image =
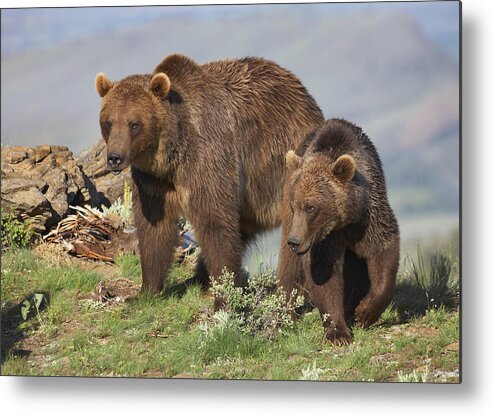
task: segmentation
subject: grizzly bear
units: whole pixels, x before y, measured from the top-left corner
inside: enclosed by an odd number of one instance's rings
[[[177,220],[182,216],[190,221],[201,249],[193,280],[208,288],[210,276],[219,276],[225,267],[238,277],[246,245],[260,232],[279,226],[282,186],[286,172],[285,155],[288,150],[298,145],[309,131],[323,122],[323,116],[315,100],[292,73],[265,59],[252,57],[235,60],[213,61],[202,65],[183,55],[173,54],[163,60],[151,74],[129,76],[114,83],[101,73],[95,79],[97,93],[102,97],[100,121],[102,135],[107,145],[108,168],[117,173],[130,165],[133,182],[133,210],[138,236],[142,270],[142,289],[158,294],[163,288],[164,280],[173,262],[175,249],[178,244]]]
[[[279,285],[287,293],[287,298],[291,298],[293,291],[308,294],[313,304],[320,311],[327,340],[337,345],[352,343],[352,335],[349,327],[355,320],[365,328],[376,322],[392,299],[399,262],[399,233],[398,224],[387,198],[385,180],[380,159],[374,146],[362,129],[342,119],[330,119],[310,133],[295,151],[289,151],[286,156],[288,170],[281,209],[282,243],[278,273]]]

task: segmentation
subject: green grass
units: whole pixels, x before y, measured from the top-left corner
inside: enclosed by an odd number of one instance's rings
[[[138,256],[131,254],[123,254],[115,257],[115,263],[121,270],[121,277],[129,279],[135,282],[139,282],[141,278],[141,274],[140,261]]]
[[[104,276],[98,272],[67,265],[54,266],[27,250],[6,251],[2,259],[2,327],[12,339],[3,350],[2,375],[12,375],[153,377],[157,378],[186,377],[218,379],[269,379],[355,381],[403,381],[458,382],[459,351],[454,346],[459,340],[458,309],[444,306],[425,310],[410,317],[401,315],[401,304],[395,304],[387,309],[376,326],[366,330],[354,328],[354,344],[344,347],[333,347],[324,340],[320,318],[316,310],[305,313],[292,325],[273,337],[265,336],[261,331],[251,334],[226,316],[211,317],[212,297],[204,294],[198,286],[180,286],[191,274],[191,268],[175,266],[172,271],[163,294],[156,297],[142,295],[129,302],[104,306],[89,296]],[[126,255],[116,259],[117,275],[113,278],[127,278],[140,285],[140,266],[138,256]],[[44,293],[48,302],[38,313],[31,313],[25,322],[20,315],[19,305],[35,293]]]

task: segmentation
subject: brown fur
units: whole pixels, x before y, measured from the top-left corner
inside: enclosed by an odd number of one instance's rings
[[[285,182],[281,216],[282,226],[282,243],[278,273],[280,286],[290,295],[294,289],[306,291],[324,319],[326,338],[336,344],[348,344],[353,340],[348,326],[354,318],[365,327],[375,323],[392,299],[399,262],[399,233],[397,221],[387,199],[384,175],[379,157],[374,146],[360,128],[344,120],[331,119],[310,133],[297,149],[286,154],[286,161],[289,167],[288,177]]]
[[[201,65],[182,55],[170,55],[158,66],[152,75],[134,75],[113,83],[100,74],[96,80],[96,89],[103,98],[100,115],[101,130],[107,145],[108,157],[113,157],[111,168],[116,172],[131,164],[134,183],[133,202],[141,255],[143,276],[142,288],[156,293],[160,291],[173,259],[173,253],[178,241],[176,222],[181,214],[192,223],[201,250],[195,278],[207,287],[210,275],[220,275],[224,266],[238,275],[246,244],[259,232],[278,226],[282,186],[286,170],[284,159],[286,152],[300,143],[307,132],[323,122],[322,114],[315,101],[293,74],[272,62],[259,58],[217,61]]]

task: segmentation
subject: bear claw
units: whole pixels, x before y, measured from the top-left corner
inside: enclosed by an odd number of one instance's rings
[[[331,330],[327,330],[325,336],[327,340],[335,346],[345,346],[350,345],[353,341],[353,337],[351,333],[348,329],[342,330],[344,331],[337,332],[336,329],[329,329]]]

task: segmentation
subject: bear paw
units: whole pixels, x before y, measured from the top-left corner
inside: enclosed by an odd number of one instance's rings
[[[363,327],[363,328],[367,328],[376,322],[380,318],[381,313],[376,310],[371,300],[363,300],[355,310],[356,320],[357,324]]]
[[[353,341],[353,337],[350,331],[347,327],[332,327],[326,330],[325,335],[326,339],[331,343],[336,346],[345,346],[350,345]]]

